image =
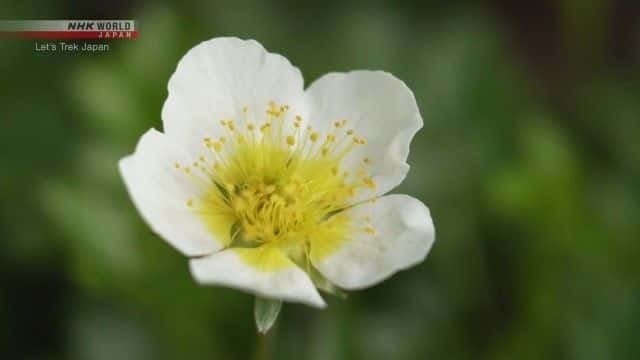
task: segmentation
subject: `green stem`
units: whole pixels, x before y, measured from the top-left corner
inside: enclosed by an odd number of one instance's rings
[[[274,337],[275,329],[271,329],[273,330],[266,334],[257,334],[257,343],[255,357],[256,360],[268,360],[272,359],[272,351],[271,346],[272,338]]]

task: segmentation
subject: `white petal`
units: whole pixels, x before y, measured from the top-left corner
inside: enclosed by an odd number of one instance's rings
[[[300,71],[281,55],[267,52],[257,41],[223,37],[203,42],[188,51],[180,61],[175,72],[170,79],[168,87],[169,94],[162,111],[162,116],[165,133],[186,144],[199,143],[205,135],[213,137],[224,135],[220,125],[220,120],[234,119],[237,123],[244,119],[243,107],[248,107],[248,114],[258,121],[263,121],[269,101],[274,101],[278,104],[289,104],[294,111],[305,113],[301,102],[303,95],[303,79]]]
[[[276,269],[261,268],[260,263],[265,256],[262,248],[251,249],[245,248],[241,249],[228,249],[206,257],[192,259],[190,263],[191,271],[194,277],[199,283],[204,284],[228,286],[264,297],[302,303],[316,307],[325,307],[324,302],[307,274],[299,268],[277,249],[271,249],[269,255],[269,261],[284,264]],[[254,259],[255,263],[246,262],[246,256]]]
[[[343,119],[348,120],[345,130],[353,127],[356,136],[366,139],[367,144],[356,146],[343,162],[343,166],[347,172],[362,165],[363,158],[369,158],[372,162],[368,169],[376,184],[376,188],[360,194],[356,201],[384,194],[402,182],[410,167],[406,162],[408,156],[411,139],[422,126],[423,122],[413,94],[404,83],[390,74],[379,71],[354,71],[347,73],[330,73],[316,80],[307,90],[308,103],[312,126],[322,131],[329,131],[333,122]]]
[[[367,202],[354,207],[347,212],[352,219],[362,219],[366,216],[370,217],[370,225],[363,222],[362,226],[372,226],[375,230],[375,234],[370,234],[363,231],[356,233],[351,239],[346,241],[332,254],[320,259],[315,258],[312,245],[311,259],[320,272],[329,280],[340,287],[347,289],[358,289],[368,287],[381,281],[398,271],[405,269],[423,261],[430,249],[435,239],[435,231],[429,210],[423,203],[416,199],[406,195],[390,195],[379,198],[374,202]]]
[[[120,160],[119,165],[120,171],[132,200],[149,226],[160,236],[177,249],[188,256],[204,255],[219,250],[222,246],[220,242],[215,239],[204,223],[186,204],[189,199],[197,198],[201,190],[186,178],[183,173],[174,168],[176,162],[189,163],[189,157],[180,149],[170,144],[166,136],[154,129],[150,129],[140,139],[134,154]]]

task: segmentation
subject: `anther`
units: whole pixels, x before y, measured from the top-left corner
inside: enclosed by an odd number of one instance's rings
[[[376,188],[376,184],[372,178],[368,177],[369,178],[365,178],[363,181],[366,186],[373,189]]]

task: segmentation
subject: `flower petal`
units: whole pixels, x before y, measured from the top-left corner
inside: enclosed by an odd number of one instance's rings
[[[232,248],[204,257],[190,260],[191,271],[195,279],[202,284],[221,285],[231,287],[265,297],[303,303],[317,307],[324,307],[325,304],[309,277],[280,251],[276,247],[263,246],[259,248]]]
[[[180,61],[175,72],[170,79],[168,87],[169,94],[162,111],[162,116],[165,133],[186,144],[199,143],[204,136],[221,136],[220,120],[234,119],[238,121],[244,118],[243,108],[247,107],[250,116],[262,121],[269,102],[273,101],[279,104],[287,104],[297,111],[302,111],[300,102],[303,97],[303,79],[300,71],[281,55],[267,52],[259,43],[253,40],[242,40],[237,38],[221,37],[200,43],[187,52]]]
[[[219,250],[222,246],[221,242],[215,239],[204,223],[194,211],[190,210],[186,204],[188,199],[197,197],[201,190],[186,178],[183,173],[174,168],[176,162],[189,163],[187,155],[180,149],[170,144],[166,136],[154,129],[150,129],[139,140],[135,153],[120,160],[119,165],[120,171],[132,200],[149,226],[159,235],[178,250],[188,256],[205,255]]]
[[[406,195],[389,195],[379,198],[375,202],[369,201],[346,211],[353,220],[355,226],[371,226],[374,233],[359,231],[349,240],[340,243],[336,251],[326,257],[322,252],[322,244],[311,245],[311,261],[325,277],[338,286],[347,289],[358,289],[367,287],[379,282],[399,271],[423,261],[435,240],[435,231],[428,208],[421,201]],[[364,222],[364,218],[369,218],[371,222]],[[320,251],[313,251],[316,245]]]
[[[363,138],[367,141],[365,145],[356,146],[343,161],[342,165],[347,170],[361,167],[365,158],[371,160],[371,165],[365,167],[375,182],[376,188],[361,192],[354,202],[384,194],[402,182],[409,169],[407,161],[411,139],[422,126],[423,122],[419,110],[412,92],[403,82],[388,73],[377,71],[354,71],[346,73],[330,73],[313,82],[306,92],[308,102],[311,125],[320,131],[327,132],[336,120],[347,119],[346,129],[353,128],[356,136]]]

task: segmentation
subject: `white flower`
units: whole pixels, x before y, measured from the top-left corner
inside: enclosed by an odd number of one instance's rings
[[[134,153],[119,162],[120,170],[132,199],[149,226],[174,247],[190,258],[190,268],[195,279],[202,284],[224,285],[251,292],[263,297],[299,302],[319,307],[326,305],[315,287],[351,289],[365,288],[423,260],[434,242],[434,229],[428,208],[417,199],[404,195],[383,195],[401,183],[410,168],[406,162],[412,137],[423,124],[414,96],[404,83],[388,73],[377,71],[358,71],[326,74],[304,90],[301,72],[280,55],[267,52],[259,43],[232,38],[216,38],[197,45],[182,58],[168,84],[169,95],[162,110],[164,133],[151,129],[141,137]]]

